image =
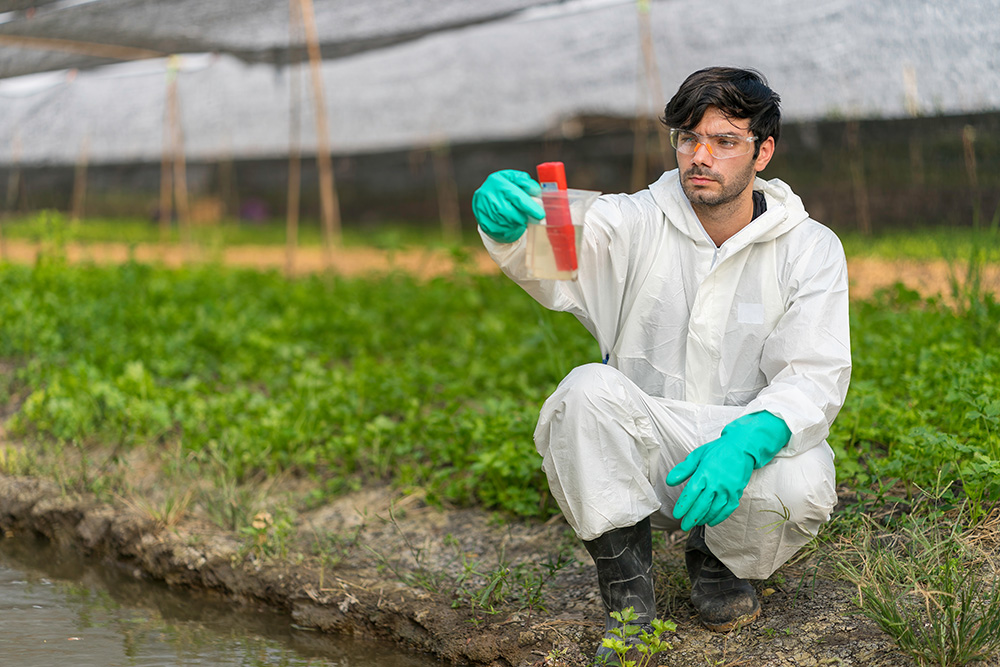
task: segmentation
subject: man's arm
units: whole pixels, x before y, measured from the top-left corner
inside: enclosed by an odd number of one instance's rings
[[[834,234],[825,228],[820,228],[824,232],[794,264],[789,277],[791,292],[788,308],[764,344],[761,360],[761,369],[768,381],[767,386],[745,408],[745,414],[767,411],[782,419],[792,433],[788,444],[778,452],[777,456],[793,456],[819,444],[829,435],[829,428],[844,403],[851,373],[848,283],[846,261],[841,244]]]
[[[635,227],[647,213],[627,197],[615,195],[600,197],[588,212],[583,224],[583,235],[579,259],[578,279],[571,281],[539,280],[528,277],[526,258],[526,237],[520,236],[517,240],[507,243],[495,239],[480,226],[480,233],[487,251],[503,272],[546,308],[575,315],[599,343],[602,356],[609,353],[618,335],[623,304],[635,258]]]

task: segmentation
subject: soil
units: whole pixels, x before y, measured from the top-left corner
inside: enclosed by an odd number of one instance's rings
[[[258,515],[258,537],[221,529],[209,520],[206,502],[195,500],[173,513],[163,511],[167,498],[198,498],[198,480],[188,489],[176,475],[162,475],[164,460],[143,459],[150,454],[134,452],[119,461],[118,470],[131,490],[128,498],[103,498],[67,491],[67,485],[39,478],[0,475],[0,539],[30,534],[123,564],[138,578],[154,578],[172,586],[215,591],[235,604],[266,605],[289,612],[297,626],[323,632],[386,639],[453,664],[498,667],[582,666],[588,664],[603,632],[601,607],[591,560],[571,531],[559,517],[546,523],[518,520],[481,510],[431,506],[418,494],[403,494],[389,487],[366,488],[316,504],[307,502],[309,481],[286,477],[270,481],[255,492],[254,506],[274,513]],[[658,656],[660,665],[751,665],[776,666],[851,665],[904,667],[913,664],[873,622],[858,613],[852,587],[834,575],[821,551],[784,566],[769,581],[755,582],[762,605],[762,616],[748,627],[726,634],[710,632],[700,625],[688,600],[681,534],[656,537],[656,583],[660,615],[676,622],[678,629],[667,637],[674,648]],[[947,291],[947,267],[859,260],[851,264],[854,296],[865,296],[898,280],[927,293]],[[422,253],[390,258],[394,266],[430,276],[451,268],[447,254]],[[340,273],[383,270],[389,261],[385,253],[352,251],[335,259]],[[514,598],[528,573],[540,574],[560,556],[569,561],[558,568],[531,605]],[[501,572],[494,580],[514,586],[507,602],[488,609],[470,604],[470,597],[485,590],[490,574]],[[226,254],[225,261],[237,264],[282,267],[284,253],[243,248]],[[81,258],[116,262],[127,257],[90,246]],[[281,507],[296,510],[287,535],[279,530]],[[8,241],[7,253],[28,260],[28,248]],[[88,461],[106,469],[111,454],[91,453]],[[324,265],[316,252],[299,267]],[[0,425],[0,446],[24,447],[8,441]],[[474,265],[495,270],[477,254]]]
[[[512,520],[479,510],[430,506],[418,495],[401,495],[388,488],[371,488],[348,494],[296,517],[297,535],[289,538],[284,557],[257,554],[253,539],[217,528],[194,506],[181,520],[167,527],[134,502],[101,502],[88,495],[67,494],[54,481],[0,475],[0,535],[41,535],[61,545],[119,562],[139,578],[160,579],[172,586],[212,590],[240,605],[267,605],[290,613],[296,625],[325,632],[384,639],[454,664],[492,666],[586,666],[603,633],[600,602],[591,560],[565,524]],[[760,619],[749,627],[724,635],[702,628],[686,598],[682,536],[670,535],[656,541],[656,569],[659,613],[678,625],[668,638],[674,648],[661,655],[660,665],[838,665],[903,666],[912,664],[872,622],[857,613],[852,588],[807,560],[787,565],[768,581],[756,583],[763,610]],[[494,573],[502,563],[526,567],[552,561],[560,554],[569,560],[542,589],[542,607],[522,608],[514,600],[493,610],[475,609],[454,594],[468,563],[480,573]],[[324,559],[314,554],[318,538],[327,546]],[[466,588],[482,590],[486,580],[466,582]]]

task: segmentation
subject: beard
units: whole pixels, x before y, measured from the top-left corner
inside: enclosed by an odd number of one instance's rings
[[[728,179],[719,173],[697,164],[693,165],[683,173],[681,180],[681,186],[684,193],[693,206],[702,206],[711,207],[722,206],[732,203],[745,191],[747,187],[756,177],[755,163],[751,161],[744,170],[734,174]],[[714,192],[692,186],[687,182],[690,176],[701,176],[713,179],[719,184],[720,189]]]

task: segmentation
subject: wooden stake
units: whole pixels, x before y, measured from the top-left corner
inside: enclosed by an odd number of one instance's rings
[[[975,224],[978,226],[981,207],[977,164],[975,151],[976,131],[972,125],[964,125],[962,132],[963,153],[967,175],[972,189],[973,201],[973,212]]]
[[[78,222],[83,216],[83,212],[85,200],[87,181],[87,171],[89,156],[89,136],[85,136],[82,142],[81,149],[75,169],[72,202],[71,221]]]
[[[634,121],[634,138],[631,185],[631,191],[636,192],[643,189],[647,185],[648,155],[647,147],[648,141],[648,133],[645,109],[639,108]]]
[[[976,132],[974,127],[970,125],[964,125],[962,132],[963,153],[966,169],[970,184],[974,190],[978,188],[978,174],[975,150]]]
[[[922,146],[922,138],[915,134],[910,139],[909,146],[909,150],[911,170],[911,180],[914,186],[923,187],[925,180],[925,173]]]
[[[433,165],[437,187],[439,214],[441,219],[442,237],[447,243],[459,243],[461,239],[461,224],[456,181],[448,143],[445,139],[432,147]]]
[[[168,81],[164,109],[164,120],[162,140],[159,215],[159,224],[161,252],[166,252],[166,245],[169,241],[172,218],[173,184],[172,179],[173,161],[172,152],[173,148],[171,120],[171,84],[170,80],[172,76],[168,70]]]
[[[185,259],[190,259],[191,245],[190,215],[188,193],[186,181],[186,166],[183,131],[178,98],[177,76],[179,69],[179,57],[171,56],[168,74],[168,92],[167,97],[170,132],[172,141],[174,193],[178,217],[178,225],[181,237]]]
[[[848,121],[845,129],[849,153],[849,159],[855,202],[858,218],[858,230],[864,236],[870,236],[872,232],[869,201],[865,179],[862,151],[859,136],[859,125],[857,120]]]
[[[232,154],[227,151],[224,157],[218,161],[218,169],[220,210],[221,218],[227,220],[237,216],[238,210],[233,204],[233,198],[235,190],[234,185],[234,165]]]
[[[339,244],[341,240],[341,225],[339,203],[335,187],[326,114],[321,65],[321,58],[312,0],[299,0],[305,31],[310,64],[317,129],[317,160],[320,178],[320,191],[323,219],[325,260],[327,270],[333,265],[332,250],[334,244]]]
[[[10,46],[48,51],[56,51],[124,61],[147,59],[163,57],[163,53],[150,50],[117,45],[112,45],[81,41],[3,34],[0,38],[0,46]]]
[[[651,98],[656,114],[660,114],[660,106],[665,103],[657,62],[650,15],[651,9],[650,0],[638,0],[637,4],[638,10],[641,46],[648,94]],[[674,165],[673,151],[669,144],[669,138],[665,130],[660,123],[656,123],[658,141],[661,155],[661,168],[665,170]]]
[[[290,92],[289,111],[289,152],[288,185],[286,220],[286,275],[294,275],[298,237],[301,185],[301,149],[300,145],[301,123],[301,92],[300,88],[301,78],[301,67],[299,61],[293,62],[293,46],[302,41],[303,26],[299,0],[289,0],[289,56],[288,71]]]
[[[18,195],[21,188],[21,173],[20,166],[21,144],[20,134],[18,131],[13,138],[12,153],[12,160],[8,179],[5,206],[5,210],[9,212],[13,210],[14,205],[18,202]]]

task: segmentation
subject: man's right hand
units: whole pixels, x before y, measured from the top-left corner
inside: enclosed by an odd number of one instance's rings
[[[526,229],[528,216],[539,220],[545,217],[544,210],[540,203],[531,197],[540,196],[540,185],[525,172],[510,169],[493,172],[473,195],[472,204],[473,211],[480,227],[490,238],[501,243],[511,243],[519,239]]]

